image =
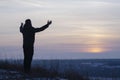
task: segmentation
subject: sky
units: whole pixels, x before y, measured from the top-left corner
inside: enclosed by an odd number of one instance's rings
[[[22,43],[22,35],[19,31],[20,24],[26,20],[26,19],[30,19],[32,20],[32,24],[34,28],[40,27],[46,24],[48,20],[52,20],[53,23],[51,24],[49,28],[42,32],[36,34],[34,57],[34,59],[107,59],[120,58],[120,35],[119,37],[120,31],[120,0],[0,0],[0,53],[0,59],[19,59],[23,58]]]

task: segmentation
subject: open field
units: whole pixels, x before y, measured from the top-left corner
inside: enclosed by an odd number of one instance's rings
[[[98,59],[88,59],[86,60],[34,60],[32,63],[32,67],[31,74],[26,74],[23,72],[22,65],[22,60],[8,60],[0,61],[0,80],[8,79],[9,80],[10,78],[14,80],[28,79],[33,80],[31,79],[40,80],[47,80],[45,79],[53,80],[57,79],[58,80],[97,80],[119,80],[120,78],[120,60],[118,59],[106,59],[102,60]]]

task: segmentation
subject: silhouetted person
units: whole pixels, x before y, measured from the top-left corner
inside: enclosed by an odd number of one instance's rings
[[[49,27],[49,26],[52,22],[53,21],[48,21],[47,24],[39,28],[35,28],[33,27],[30,19],[27,19],[25,22],[24,26],[22,22],[20,28],[20,31],[23,35],[23,45],[24,59],[24,71],[27,73],[29,73],[31,68],[31,64],[34,51],[34,47],[35,35],[36,32],[40,32],[44,30]]]

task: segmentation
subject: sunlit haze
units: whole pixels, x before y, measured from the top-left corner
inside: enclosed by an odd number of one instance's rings
[[[33,27],[40,27],[47,23],[47,20],[52,20],[53,22],[51,26],[50,24],[50,27],[44,31],[36,34],[35,46],[34,59],[91,59],[116,58],[120,58],[120,5],[120,0],[0,0],[0,53],[0,59],[8,59],[10,58],[15,59],[19,59],[23,58],[22,43],[22,35],[19,31],[19,28],[22,21],[24,23],[25,19],[31,19]]]

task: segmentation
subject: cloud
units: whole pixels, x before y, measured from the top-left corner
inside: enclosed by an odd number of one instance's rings
[[[15,13],[19,12],[17,13],[22,12],[23,12],[23,13],[28,11],[32,11],[31,12],[36,10],[41,9],[41,10],[45,8],[46,4],[45,6],[44,2],[39,1],[27,0],[14,0],[8,1],[10,0],[6,0],[4,1],[0,1],[0,7],[1,11],[0,12],[3,13],[1,12],[5,13],[9,12],[10,14],[10,12]]]

